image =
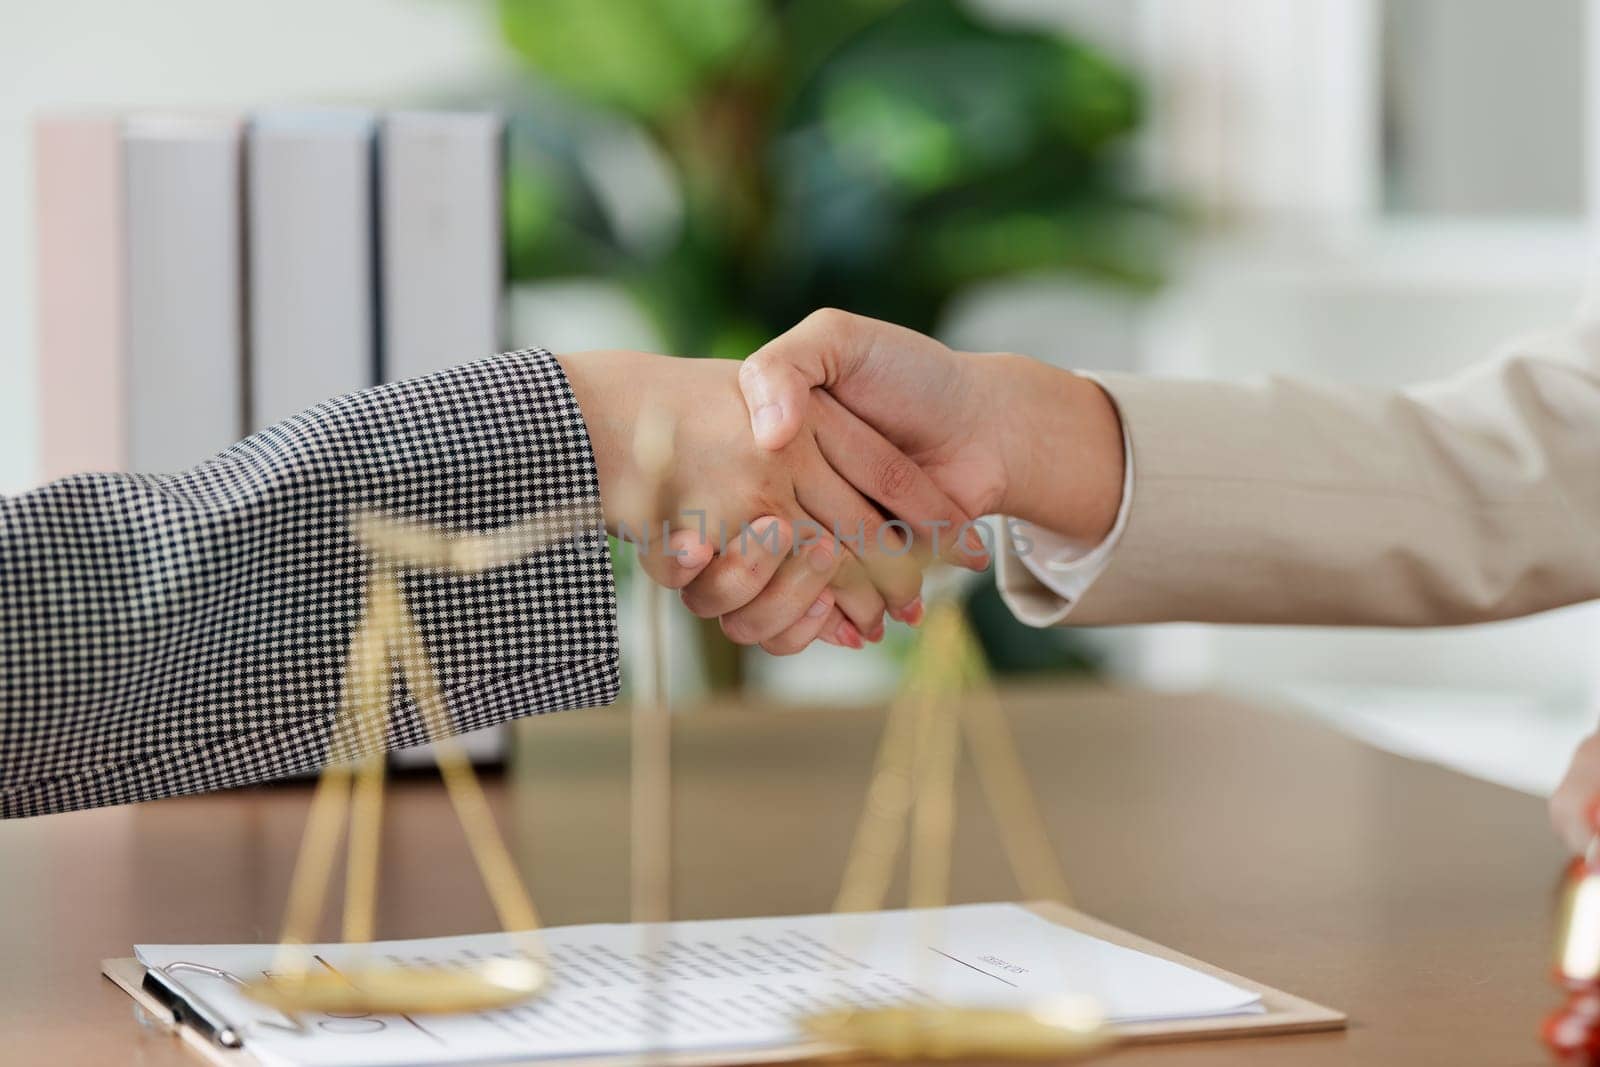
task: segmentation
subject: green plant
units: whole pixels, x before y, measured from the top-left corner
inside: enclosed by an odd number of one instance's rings
[[[1129,189],[1123,147],[1140,120],[1140,95],[1132,74],[1080,40],[988,23],[954,0],[499,0],[502,35],[532,74],[529,91],[513,115],[508,207],[509,263],[514,280],[599,275],[622,282],[651,314],[667,347],[677,354],[741,357],[818,306],[838,306],[933,333],[950,299],[971,283],[1028,272],[1065,271],[1144,288],[1159,280],[1163,212]],[[586,143],[621,130],[649,147],[676,185],[676,217],[642,235],[618,220],[583,153]]]

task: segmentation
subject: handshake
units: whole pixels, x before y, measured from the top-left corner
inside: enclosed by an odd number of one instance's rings
[[[1087,547],[1099,543],[1111,529],[1120,504],[1124,467],[1122,431],[1114,406],[1098,386],[1083,377],[1015,355],[961,353],[908,329],[831,309],[815,313],[740,364],[608,350],[560,357],[586,423],[595,456],[606,523],[611,533],[635,543],[643,569],[702,618],[718,618],[729,639],[782,655],[800,651],[816,639],[852,649],[882,638],[885,615],[913,625],[921,618],[921,571],[935,559],[978,571],[988,566],[991,550],[976,519],[992,512],[1031,522]],[[675,427],[670,516],[655,514],[627,494],[634,428],[645,407],[662,409]]]

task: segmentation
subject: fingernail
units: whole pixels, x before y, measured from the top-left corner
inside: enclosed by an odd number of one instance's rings
[[[915,626],[920,623],[924,615],[924,604],[922,598],[919,596],[899,610],[895,617],[908,625]]]
[[[807,551],[807,561],[813,570],[819,573],[825,573],[831,570],[833,565],[833,551],[831,539],[819,541]]]
[[[985,543],[975,527],[969,527],[964,537],[964,554],[967,559],[967,565],[974,570],[982,570],[989,564],[989,554]]]
[[[831,608],[833,601],[830,595],[824,594],[816,599],[806,612],[806,617],[814,619],[826,614]]]
[[[859,650],[864,647],[862,636],[854,625],[848,621],[843,621],[836,631],[836,637],[840,643],[852,649]]]
[[[782,421],[783,411],[781,404],[775,403],[766,403],[757,408],[753,416],[752,423],[754,433],[759,439],[777,432]]]

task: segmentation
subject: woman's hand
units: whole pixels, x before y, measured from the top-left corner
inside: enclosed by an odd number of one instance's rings
[[[910,329],[837,310],[820,310],[752,355],[741,367],[740,380],[756,440],[766,448],[783,448],[803,426],[820,388],[899,448],[972,516],[999,512],[1033,522],[1086,544],[1097,544],[1109,533],[1120,505],[1124,461],[1120,420],[1106,393],[1086,378],[1018,355],[961,353]]]
[[[595,454],[607,529],[636,542],[644,569],[662,584],[685,590],[685,603],[704,617],[720,616],[730,638],[781,653],[797,651],[818,635],[850,646],[882,635],[884,610],[908,622],[920,616],[920,572],[915,551],[886,518],[947,528],[946,537],[969,522],[969,517],[900,451],[828,397],[818,395],[791,441],[773,451],[756,445],[738,384],[738,365],[717,360],[680,360],[634,352],[606,351],[559,357],[583,414]],[[651,407],[673,426],[673,461],[668,492],[670,515],[638,493],[632,455],[635,427]],[[986,565],[976,533],[970,533],[964,560],[974,567]],[[856,486],[869,486],[876,495],[869,499]]]
[[[1575,751],[1564,778],[1550,798],[1549,812],[1553,828],[1573,853],[1583,853],[1597,833],[1592,816],[1600,799],[1600,732],[1587,738]]]

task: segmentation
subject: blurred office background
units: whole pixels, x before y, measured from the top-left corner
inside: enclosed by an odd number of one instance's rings
[[[982,180],[947,232],[1003,248],[962,277],[947,271],[920,294],[873,290],[867,310],[892,307],[960,347],[1017,350],[1070,366],[1224,378],[1279,372],[1390,386],[1448,374],[1573,314],[1588,270],[1590,219],[1600,208],[1588,107],[1600,40],[1585,0],[1295,0],[979,0],[967,6],[981,30],[942,25],[925,51],[857,55],[866,87],[814,121],[836,153],[854,149],[916,198],[971,177],[963,114],[894,95],[910,83],[993,86],[979,130],[1047,145],[1050,162]],[[512,118],[507,339],[512,346],[664,348],[694,355],[730,354],[757,343],[787,311],[737,291],[728,248],[695,241],[697,162],[735,190],[752,181],[747,156],[706,154],[664,138],[663,93],[702,109],[739,105],[738,92],[696,97],[696,79],[759,28],[768,4],[723,0],[687,59],[653,54],[648,9],[687,4],[401,0],[239,2],[67,0],[41,6],[8,0],[0,49],[0,234],[0,379],[0,491],[20,491],[38,479],[30,126],[39,112],[76,106],[244,111],[278,104],[491,107]],[[1087,670],[1147,684],[1268,691],[1377,742],[1533,791],[1547,790],[1594,716],[1600,615],[1585,606],[1511,624],[1417,633],[1168,626],[1036,639],[1002,627],[982,589],[969,589],[974,611],[1008,669]],[[894,682],[895,641],[862,655],[821,648],[786,662],[746,656],[731,672],[748,691],[797,702],[876,699]],[[674,669],[685,692],[704,692],[730,673],[700,629],[678,626]],[[1017,35],[1044,34],[1067,47],[1043,54],[1071,77],[1055,96],[1008,84],[1038,50]],[[782,184],[817,157],[773,139],[753,144]],[[841,10],[894,5],[816,1],[812,17],[824,28]],[[1054,224],[1018,231],[1007,196]],[[633,12],[631,34],[582,9]],[[804,214],[761,219],[778,234]],[[790,24],[787,46],[815,39]],[[791,301],[827,290],[795,284]],[[605,61],[579,58],[609,40]]]

